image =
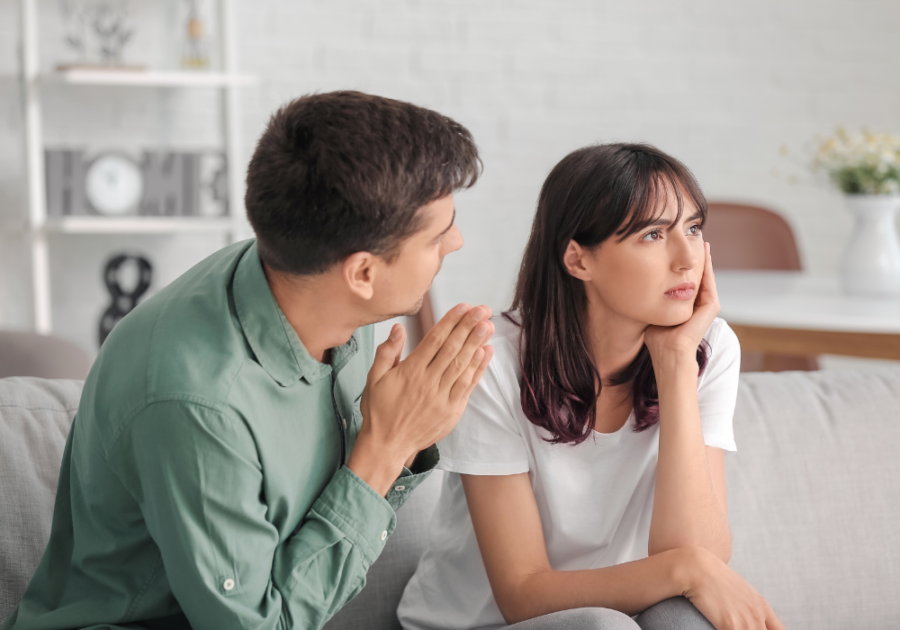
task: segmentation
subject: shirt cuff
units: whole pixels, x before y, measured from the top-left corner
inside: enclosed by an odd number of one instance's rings
[[[396,526],[395,508],[350,469],[343,465],[338,471],[311,508],[343,532],[352,543],[359,548],[370,566],[381,553],[388,538]]]
[[[410,495],[431,473],[437,466],[440,460],[440,455],[436,445],[432,445],[418,453],[412,464],[412,469],[404,467],[400,475],[394,483],[385,498],[395,511],[403,505]]]

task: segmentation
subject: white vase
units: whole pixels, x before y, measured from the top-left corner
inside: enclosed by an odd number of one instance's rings
[[[896,218],[900,205],[900,195],[846,195],[847,205],[854,217],[855,227],[841,264],[841,279],[844,292],[857,295],[886,296],[900,295],[900,240],[897,229]]]

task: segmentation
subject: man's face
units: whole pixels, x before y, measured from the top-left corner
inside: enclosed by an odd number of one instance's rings
[[[420,310],[425,295],[441,267],[444,256],[461,248],[464,242],[461,234],[454,222],[455,214],[453,194],[437,199],[422,207],[419,211],[423,218],[423,227],[403,242],[395,259],[389,263],[384,261],[376,277],[371,306],[379,321],[402,315],[414,315]]]

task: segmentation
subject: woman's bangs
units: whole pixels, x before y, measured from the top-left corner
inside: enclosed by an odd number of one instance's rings
[[[685,195],[699,209],[705,222],[707,211],[706,201],[698,185],[689,174],[682,174],[671,168],[664,168],[646,176],[644,185],[639,185],[633,197],[628,216],[615,234],[620,242],[657,222],[664,215],[670,190],[674,191],[677,202],[677,214],[672,226],[678,223],[683,215]]]

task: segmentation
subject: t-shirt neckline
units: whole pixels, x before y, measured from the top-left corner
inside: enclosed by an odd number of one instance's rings
[[[611,448],[617,446],[620,442],[625,432],[629,430],[634,420],[634,411],[633,408],[628,417],[621,427],[612,433],[602,433],[592,429],[592,440],[586,440],[594,443],[597,447],[606,448]]]

